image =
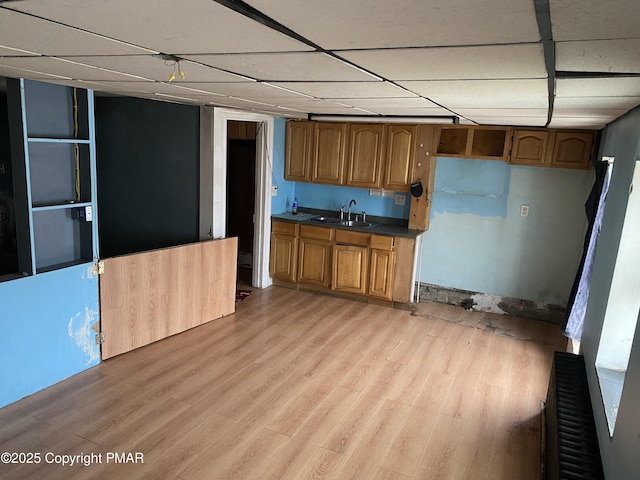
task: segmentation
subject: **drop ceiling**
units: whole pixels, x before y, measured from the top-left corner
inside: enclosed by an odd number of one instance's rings
[[[569,128],[601,128],[640,104],[640,31],[637,27],[640,5],[636,0],[452,0],[399,0],[387,3],[381,0],[297,0],[183,0],[179,2],[158,2],[154,0],[0,0],[0,75],[35,79],[87,88],[102,92],[192,104],[226,106],[300,119],[310,114],[376,116],[456,117],[460,123],[564,127]],[[167,55],[177,58],[186,78],[167,79],[179,69]]]

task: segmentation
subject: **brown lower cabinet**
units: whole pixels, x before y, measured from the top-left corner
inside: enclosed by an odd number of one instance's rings
[[[332,290],[363,295],[367,293],[368,248],[363,246],[345,245],[333,245],[332,279],[331,288]]]
[[[296,271],[298,248],[298,225],[286,222],[273,222],[272,227],[270,265],[270,273],[273,278],[289,282],[296,282]]]
[[[330,286],[330,263],[331,243],[334,233],[333,229],[322,227],[304,225],[300,225],[300,231],[297,276],[297,282],[305,284],[327,288]]]
[[[394,281],[396,268],[395,257],[395,238],[375,235],[372,235],[371,242],[370,263],[369,296],[387,300],[392,300],[394,291]]]
[[[318,288],[324,290],[369,297],[381,300],[403,303],[410,303],[410,291],[413,278],[413,259],[415,239],[365,233],[320,226],[302,225],[274,220],[272,230],[270,269],[271,275],[274,279]],[[291,235],[293,226],[299,227],[294,236]],[[401,252],[402,258],[397,256]]]

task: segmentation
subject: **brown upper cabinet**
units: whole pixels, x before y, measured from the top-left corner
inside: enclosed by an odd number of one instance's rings
[[[337,185],[344,184],[344,172],[349,124],[345,123],[328,123],[320,122],[315,125],[314,132],[311,181],[315,183],[332,184]]]
[[[418,125],[412,124],[350,123],[333,123],[302,121],[288,121],[286,133],[285,179],[290,180],[368,188],[381,188],[398,191],[409,191],[414,169]]]
[[[542,165],[545,161],[549,136],[549,130],[543,130],[515,129],[513,135],[512,149],[509,163],[519,165]]]
[[[404,191],[409,191],[412,181],[415,159],[415,150],[417,135],[417,125],[389,125],[387,131],[385,173],[382,187],[387,190]]]
[[[453,126],[441,126],[437,127],[435,144],[433,149],[436,155],[471,158],[477,159],[506,160],[508,156],[511,139],[511,127],[491,127],[469,126],[451,125]]]
[[[585,131],[555,131],[552,154],[550,164],[553,166],[567,168],[588,169],[589,167],[595,144],[595,132]]]
[[[355,187],[376,188],[381,188],[382,179],[383,160],[384,144],[384,124],[350,124],[350,140],[349,145],[347,185]]]
[[[312,139],[314,124],[308,121],[288,121],[286,126],[285,170],[284,177],[286,180],[307,182],[310,180],[311,152]]]
[[[509,161],[513,165],[526,165],[581,169],[589,169],[596,139],[596,132],[587,130],[528,129],[515,129],[513,136],[513,147]]]

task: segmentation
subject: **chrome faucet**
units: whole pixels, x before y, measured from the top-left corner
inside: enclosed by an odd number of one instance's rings
[[[348,215],[347,220],[350,221],[351,221],[351,209],[352,205],[356,205],[357,204],[355,200],[356,199],[352,199],[349,203],[348,208]]]

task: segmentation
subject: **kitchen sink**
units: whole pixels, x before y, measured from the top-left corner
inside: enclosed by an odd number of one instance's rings
[[[344,221],[340,222],[340,224],[348,227],[365,228],[369,228],[373,226],[373,224],[368,222],[362,221],[355,221],[351,220],[353,221]]]
[[[340,220],[339,218],[333,217],[318,216],[310,218],[311,221],[323,223],[340,225],[348,227],[365,228],[371,228],[374,224],[365,221],[361,221],[351,220],[352,221],[344,220]]]
[[[331,217],[319,216],[315,216],[317,217],[313,217],[309,220],[323,223],[335,224],[339,224],[343,222],[339,218]]]

